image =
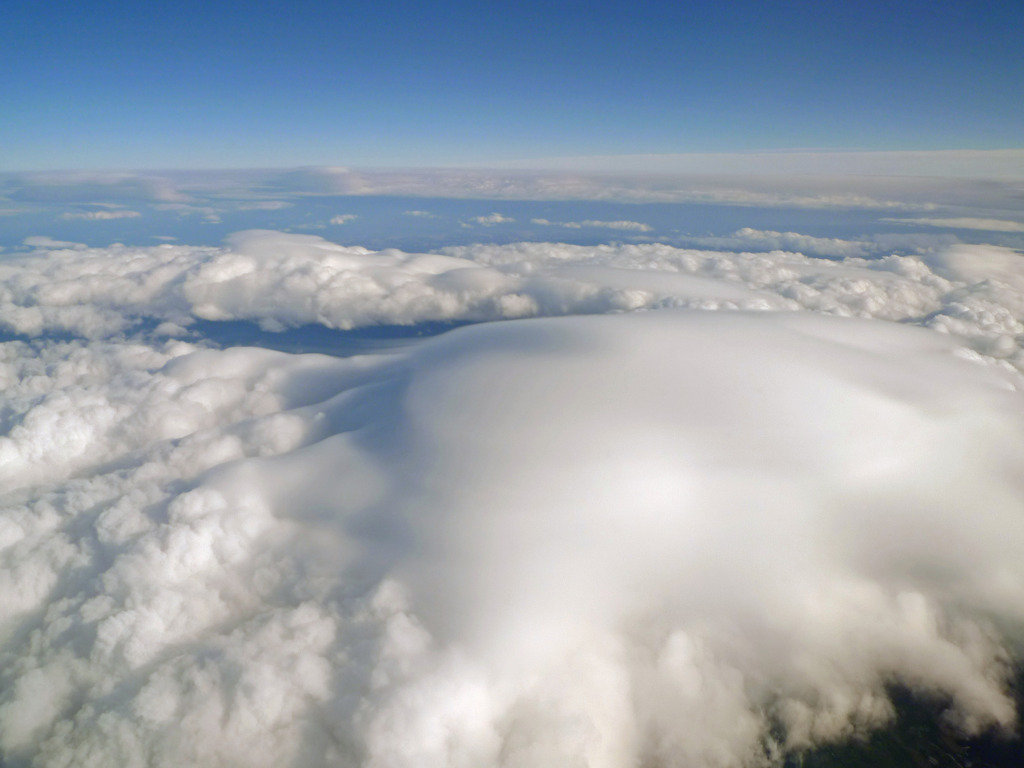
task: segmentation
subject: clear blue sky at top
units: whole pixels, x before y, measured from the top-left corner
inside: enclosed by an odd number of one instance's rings
[[[1024,2],[866,1],[574,3],[380,2],[122,2],[72,3],[43,1],[7,3],[0,29],[0,170],[278,166],[316,164],[377,165],[438,165],[577,155],[745,151],[788,148],[983,149],[1024,146]]]

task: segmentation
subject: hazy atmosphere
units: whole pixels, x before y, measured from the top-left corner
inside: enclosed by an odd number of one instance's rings
[[[0,110],[0,768],[99,767],[348,768],[967,768],[1010,768],[1024,764],[1019,715],[1024,695],[1024,63],[1019,39],[1024,7],[1006,4],[792,2],[477,5],[468,3],[20,4],[0,24],[4,84]]]

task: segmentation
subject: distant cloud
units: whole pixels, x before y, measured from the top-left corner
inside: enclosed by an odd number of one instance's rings
[[[221,223],[221,210],[211,206],[204,206],[179,203],[166,203],[154,205],[154,209],[175,212],[180,216],[190,216],[194,215],[201,216],[208,223]]]
[[[92,203],[99,201],[137,200],[167,202],[186,202],[190,197],[179,190],[178,183],[169,178],[141,173],[63,172],[19,174],[7,177],[7,185],[13,189],[9,192],[11,199],[22,201],[58,203]]]
[[[683,242],[698,246],[734,250],[752,250],[763,251],[782,250],[834,257],[864,257],[877,250],[878,246],[871,242],[867,241],[815,237],[794,232],[784,232],[743,228],[728,236],[684,237]]]
[[[329,223],[333,225],[343,225],[358,218],[358,216],[354,214],[341,214],[331,218]]]
[[[505,216],[500,213],[495,212],[488,215],[484,215],[470,218],[469,221],[482,226],[491,226],[499,224],[516,222],[514,218]]]
[[[275,200],[265,201],[246,202],[240,203],[235,206],[237,210],[242,210],[246,211],[251,210],[268,211],[285,209],[293,206],[294,204],[290,202]]]
[[[1024,232],[1024,223],[1008,220],[961,217],[959,218],[884,218],[882,221],[904,224],[909,224],[943,228],[979,230],[1001,232]]]
[[[23,239],[23,244],[30,247],[44,249],[62,249],[66,248],[83,249],[87,247],[85,244],[69,241],[56,240],[48,236],[31,236]]]
[[[644,232],[648,232],[652,231],[652,227],[644,223],[626,220],[612,221],[593,220],[558,222],[552,221],[542,218],[531,219],[531,223],[547,226],[555,226],[573,229],[592,228],[604,228],[618,230],[628,230]]]
[[[794,151],[587,156],[531,159],[502,164],[506,167],[540,171],[549,170],[600,173],[631,174],[644,173],[702,175],[732,174],[781,176],[802,175],[835,176],[862,176],[1015,179],[1024,179],[1024,149],[995,150],[879,151],[832,151],[812,150]]]
[[[425,218],[437,218],[437,216],[429,211],[421,210],[408,210],[403,212],[404,215],[412,217]]]
[[[140,212],[129,210],[99,210],[101,211],[78,212],[68,212],[61,215],[62,219],[73,219],[97,221],[104,220],[110,220],[130,218],[137,218],[141,216]]]
[[[498,169],[474,168],[367,170],[328,167],[282,170],[191,171],[152,173],[0,174],[0,193],[13,203],[39,203],[52,205],[145,202],[188,204],[198,208],[215,207],[219,213],[234,210],[273,210],[287,204],[287,197],[326,195],[382,195],[503,200],[597,200],[651,202],[674,202],[825,209],[852,208],[897,211],[931,211],[951,200],[957,206],[997,208],[1015,204],[1016,182],[964,177],[956,179],[886,175],[864,176],[871,163],[886,163],[885,153],[834,153],[843,162],[828,160],[828,152],[722,156],[726,171],[694,171],[699,165],[675,167],[653,156],[642,163],[620,158],[603,168],[574,167],[579,158],[562,168],[555,162],[539,170],[526,167]],[[984,156],[986,164],[1000,162],[1011,169],[1016,156],[1012,153]],[[836,175],[801,173],[801,168],[814,163]],[[945,155],[948,162],[968,156]]]
[[[348,168],[320,168],[286,173],[265,182],[271,186],[278,184],[295,194],[364,195],[399,195],[485,199],[556,200],[611,200],[645,202],[691,202],[732,205],[815,208],[855,208],[901,210],[932,210],[936,205],[920,198],[921,189],[932,190],[935,182],[916,180],[910,185],[881,180],[790,177],[766,179],[755,175],[694,175],[658,173],[615,174],[556,170],[416,169],[385,171],[360,171]],[[913,199],[888,199],[883,195],[895,193]],[[984,194],[993,194],[990,187]]]

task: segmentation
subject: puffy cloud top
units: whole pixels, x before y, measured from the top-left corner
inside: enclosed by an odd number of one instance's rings
[[[1024,620],[1024,379],[1020,374],[1024,276],[1020,253],[989,246],[958,246],[928,256],[822,261],[791,252],[727,253],[644,245],[584,247],[540,243],[467,246],[427,255],[340,246],[315,237],[249,231],[222,247],[48,248],[1,263],[0,315],[8,330],[39,337],[0,344],[0,754],[9,765],[240,766],[620,766],[644,763],[709,768],[769,765],[781,754],[878,726],[893,716],[886,688],[893,681],[949,699],[949,718],[967,733],[1011,724],[1015,715],[1006,685],[1019,642],[999,630]],[[441,319],[500,320],[348,359],[122,335],[143,318],[180,329],[197,319],[247,319],[275,329],[315,322],[337,328]]]
[[[683,249],[657,244],[587,246],[541,243],[452,247],[434,255],[336,245],[318,237],[256,230],[235,235],[221,248],[170,245],[73,249],[43,241],[35,254],[0,262],[0,326],[18,334],[35,335],[56,331],[96,338],[125,330],[144,318],[185,326],[197,320],[250,320],[272,330],[313,324],[342,329],[378,324],[409,325],[429,321],[482,321],[523,317],[680,307],[812,310],[833,314],[916,322],[963,337],[976,350],[1018,361],[1024,317],[1019,280],[1022,257],[1012,249],[979,245],[951,245],[929,256],[891,256],[880,259],[846,258],[829,262],[792,252],[726,252]],[[763,243],[857,251],[856,244],[788,233],[740,230],[736,241]]]

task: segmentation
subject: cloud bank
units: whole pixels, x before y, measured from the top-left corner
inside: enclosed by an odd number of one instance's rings
[[[919,177],[1010,179],[1024,180],[1024,149],[993,150],[877,151],[829,151],[813,150],[735,153],[693,153],[573,157],[519,161],[515,166],[538,169],[637,173],[728,174],[858,176]]]
[[[344,247],[310,236],[250,231],[221,248],[178,246],[61,250],[57,245],[2,263],[0,313],[7,330],[35,337],[0,344],[0,754],[7,765],[242,766],[665,766],[721,768],[778,764],[783,754],[880,726],[893,715],[886,687],[894,681],[949,701],[948,716],[965,732],[1009,726],[1016,716],[1005,685],[1023,648],[1013,630],[1024,618],[1024,381],[1019,341],[1024,333],[1024,270],[1019,252],[988,246],[957,246],[923,257],[822,261],[791,252],[713,252],[647,244],[586,247],[541,243],[465,246],[427,255]],[[491,320],[413,344],[345,358],[159,338],[197,320],[248,319],[270,328],[317,323],[337,328],[434,320]],[[164,330],[124,337],[141,318]]]
[[[932,178],[916,173],[905,176],[870,173],[868,167],[855,162],[860,153],[839,153],[847,162],[807,166],[810,153],[782,154],[767,156],[731,156],[728,166],[670,166],[657,157],[638,163],[623,159],[605,167],[547,165],[546,169],[517,168],[359,169],[340,167],[222,171],[182,171],[119,173],[50,173],[0,174],[0,197],[6,204],[27,207],[113,203],[133,206],[141,202],[177,207],[183,212],[193,208],[208,208],[220,214],[234,210],[277,210],[297,198],[315,196],[357,196],[378,195],[501,200],[600,200],[630,202],[666,202],[765,207],[878,210],[896,213],[934,211],[946,206],[971,208],[974,218],[982,211],[1017,209],[1024,174],[988,174],[991,167],[1012,168],[1020,159],[1009,162],[994,155],[973,174],[968,163],[952,178]],[[883,157],[873,161],[884,166],[891,161]],[[963,210],[948,215],[966,216]]]
[[[95,339],[123,332],[146,319],[182,329],[198,321],[252,321],[271,331],[316,324],[341,330],[373,325],[413,325],[424,322],[472,322],[570,314],[594,314],[670,307],[797,310],[914,323],[955,335],[978,352],[1019,360],[1024,314],[1019,254],[1011,249],[984,245],[951,245],[930,254],[869,259],[852,256],[828,262],[791,251],[763,251],[764,245],[812,247],[836,255],[860,253],[858,242],[746,229],[729,238],[713,238],[717,246],[758,242],[758,252],[703,251],[650,243],[588,246],[542,243],[458,246],[428,255],[341,245],[313,236],[255,230],[233,235],[225,247],[161,246],[62,249],[42,239],[37,253],[0,262],[0,329],[32,337],[57,331]]]

